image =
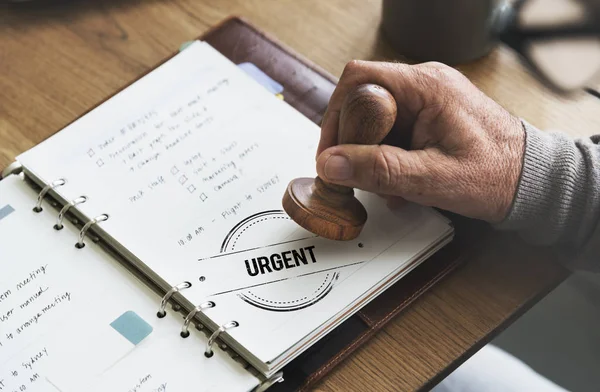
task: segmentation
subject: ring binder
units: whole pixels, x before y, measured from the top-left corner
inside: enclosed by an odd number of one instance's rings
[[[172,287],[162,298],[159,310],[157,313],[157,318],[162,318],[166,316],[166,310],[165,310],[169,299],[170,299],[172,295],[182,290],[184,290],[192,286],[192,284],[191,283],[186,281]]]
[[[63,227],[62,221],[63,221],[65,215],[70,208],[79,204],[83,203],[87,201],[87,197],[85,196],[80,196],[67,204],[61,209],[58,215],[57,224],[54,225],[54,229],[57,230],[61,230]]]
[[[186,338],[190,335],[189,330],[189,325],[191,321],[197,313],[202,311],[205,309],[211,308],[215,306],[215,303],[212,301],[208,301],[199,305],[190,312],[188,314],[184,320],[184,323],[181,330],[180,335],[182,338]]]
[[[66,180],[62,178],[57,180],[56,180],[42,188],[42,189],[38,195],[37,200],[36,206],[33,209],[34,212],[38,213],[42,211],[43,210],[41,206],[43,200],[47,192],[50,190],[63,185],[66,184]]]
[[[276,373],[263,382],[259,385],[257,386],[253,392],[263,392],[270,388],[272,386],[277,383],[283,382],[284,380],[282,371]]]
[[[205,356],[208,358],[212,357],[214,353],[213,352],[212,347],[215,341],[221,333],[226,331],[226,330],[234,328],[239,326],[239,323],[236,321],[231,321],[218,328],[210,337],[207,343],[207,346],[205,352]]]
[[[79,234],[79,239],[77,243],[76,242],[75,247],[79,249],[83,248],[86,245],[83,241],[84,238],[86,233],[91,226],[100,222],[105,221],[110,217],[106,214],[102,214],[86,223],[82,228]]]

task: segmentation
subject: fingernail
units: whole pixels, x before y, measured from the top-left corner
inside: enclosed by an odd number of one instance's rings
[[[341,181],[350,179],[352,175],[352,169],[349,161],[346,157],[338,155],[333,155],[327,159],[324,167],[324,171],[327,179],[335,181]]]

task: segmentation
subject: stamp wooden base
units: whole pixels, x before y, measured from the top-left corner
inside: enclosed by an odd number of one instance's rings
[[[367,213],[364,207],[354,196],[354,191],[350,188],[337,186],[333,184],[327,184],[318,177],[314,179],[308,178],[298,178],[290,183],[283,198],[283,208],[296,223],[315,234],[326,238],[340,240],[350,240],[356,238],[360,233],[367,219]]]

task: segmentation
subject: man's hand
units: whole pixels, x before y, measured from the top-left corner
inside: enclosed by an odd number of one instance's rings
[[[347,65],[333,94],[323,121],[317,156],[317,173],[326,181],[451,211],[462,215],[495,223],[503,220],[509,211],[521,173],[525,134],[521,121],[484,94],[459,72],[443,64],[427,63],[412,66],[404,64],[354,61]],[[407,133],[411,144],[404,149],[397,146],[383,145],[364,146],[360,145],[336,145],[338,132],[344,132],[339,126],[339,116],[342,103],[347,93],[353,88],[363,83],[374,83],[386,88],[395,98],[398,108],[396,131]]]

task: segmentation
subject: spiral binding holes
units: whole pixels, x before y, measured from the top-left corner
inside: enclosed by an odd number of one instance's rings
[[[43,209],[41,206],[43,200],[47,192],[60,186],[62,186],[66,184],[66,180],[62,178],[57,180],[56,180],[49,184],[43,187],[39,194],[38,193],[37,202],[33,210],[34,212],[38,213],[42,211]]]
[[[263,392],[270,388],[272,386],[277,383],[283,382],[284,380],[282,371],[276,373],[266,380],[261,383],[253,392]]]
[[[191,287],[192,285],[191,283],[186,281],[172,287],[162,298],[159,311],[157,313],[157,318],[164,318],[166,315],[166,307],[170,298],[176,293],[180,291]]]
[[[79,239],[77,243],[75,245],[76,248],[81,249],[85,247],[85,243],[83,241],[86,234],[86,233],[91,226],[100,222],[105,221],[109,218],[109,215],[105,214],[101,214],[95,218],[85,224],[82,228],[79,234]]]
[[[212,334],[208,340],[205,352],[205,356],[208,358],[212,357],[214,354],[212,347],[213,346],[215,341],[221,333],[222,333],[229,329],[235,328],[239,326],[239,323],[236,321],[231,321],[223,325]]]
[[[188,314],[184,320],[184,323],[181,330],[180,335],[183,338],[187,338],[190,334],[189,329],[189,325],[191,321],[195,316],[199,312],[203,311],[205,309],[211,308],[215,306],[215,303],[211,301],[208,301],[201,304],[195,308]]]
[[[65,215],[70,208],[75,206],[79,204],[85,203],[87,201],[87,197],[85,196],[80,196],[67,204],[61,209],[58,215],[57,223],[54,225],[54,229],[57,230],[62,230],[64,226],[63,225],[62,223]]]

